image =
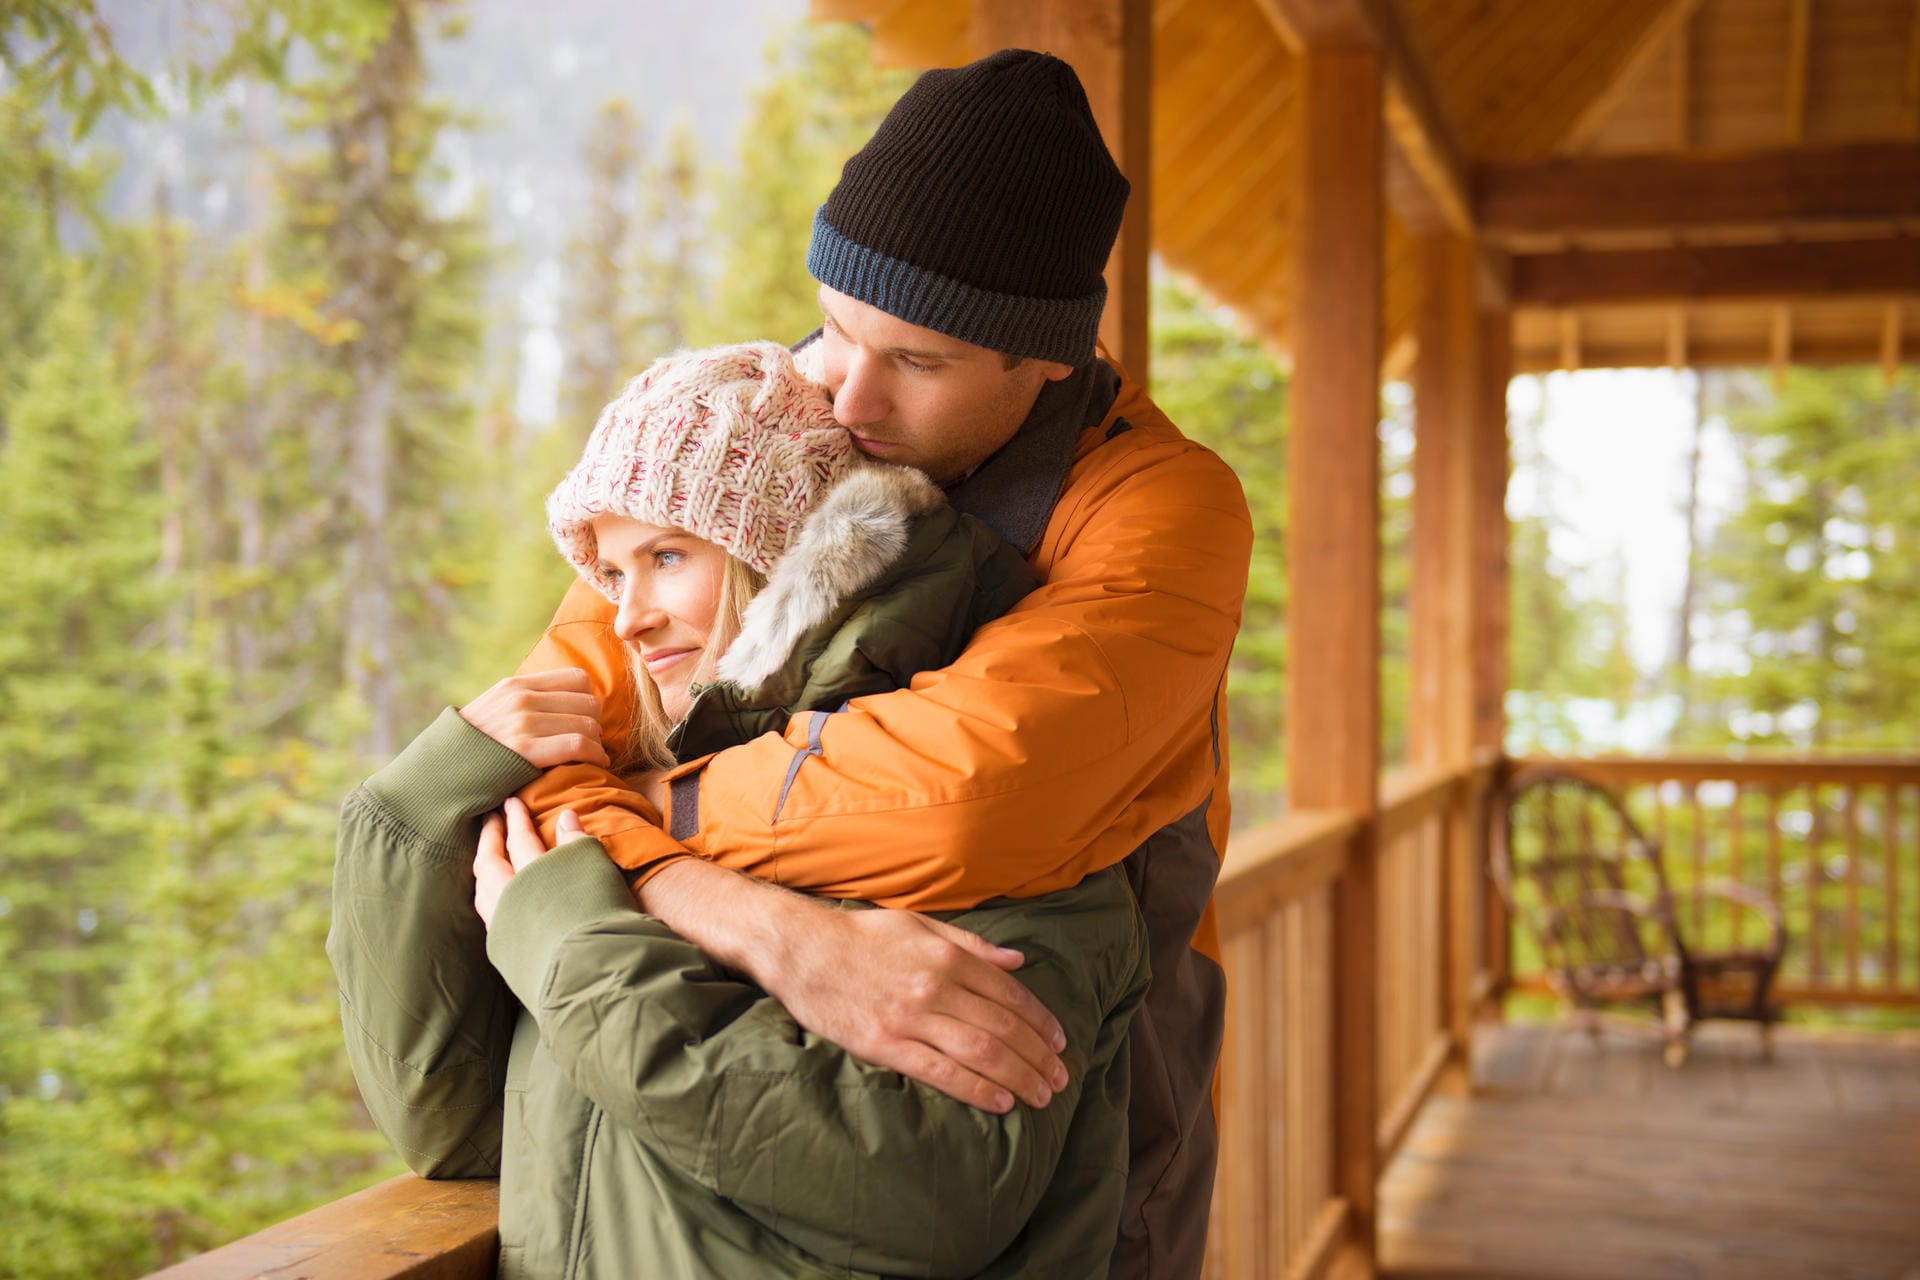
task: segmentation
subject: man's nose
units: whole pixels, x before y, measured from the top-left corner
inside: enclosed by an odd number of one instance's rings
[[[855,352],[848,357],[840,384],[833,389],[833,404],[836,420],[843,426],[851,428],[880,421],[886,417],[888,408],[881,371],[874,359]]]

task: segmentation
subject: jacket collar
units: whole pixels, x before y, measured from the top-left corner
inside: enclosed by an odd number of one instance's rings
[[[947,492],[950,504],[958,511],[981,520],[1012,545],[1030,553],[1040,540],[1071,467],[1080,432],[1103,421],[1119,390],[1119,374],[1104,360],[1096,358],[1063,380],[1045,382],[1026,421],[1005,445]]]

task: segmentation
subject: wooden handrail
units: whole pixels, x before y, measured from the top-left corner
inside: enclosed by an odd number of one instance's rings
[[[1447,765],[1408,766],[1395,771],[1382,782],[1379,804],[1379,840],[1383,845],[1424,822],[1433,812],[1451,803],[1458,789],[1467,785],[1473,775],[1473,769]]]
[[[1361,815],[1347,810],[1295,811],[1276,821],[1231,838],[1214,898],[1223,935],[1254,924],[1286,903],[1303,896],[1337,878],[1346,863],[1349,842],[1361,826]]]
[[[1718,757],[1690,754],[1683,755],[1567,757],[1531,756],[1514,759],[1515,768],[1564,767],[1608,783],[1675,781],[1728,781],[1764,784],[1875,784],[1920,782],[1920,756],[1890,754],[1816,758],[1758,757]]]
[[[498,1183],[490,1180],[430,1181],[404,1174],[156,1273],[149,1280],[250,1280],[257,1277],[334,1277],[355,1280],[494,1280],[498,1248]]]

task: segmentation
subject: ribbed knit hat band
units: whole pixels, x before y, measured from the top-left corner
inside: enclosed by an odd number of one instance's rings
[[[1005,50],[961,68],[927,72],[900,98],[867,145],[847,162],[840,181],[816,216],[807,267],[819,282],[906,321],[990,349],[1078,366],[1090,359],[1106,294],[1103,275],[1130,189],[1107,150],[1078,79],[1067,64],[1043,53]]]

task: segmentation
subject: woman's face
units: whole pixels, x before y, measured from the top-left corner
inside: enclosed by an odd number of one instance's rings
[[[676,722],[684,717],[691,702],[689,685],[721,655],[706,652],[714,630],[728,557],[722,548],[678,529],[648,524],[626,517],[608,515],[593,520],[601,570],[615,585],[617,593],[616,634],[635,651],[657,688],[666,715]]]

